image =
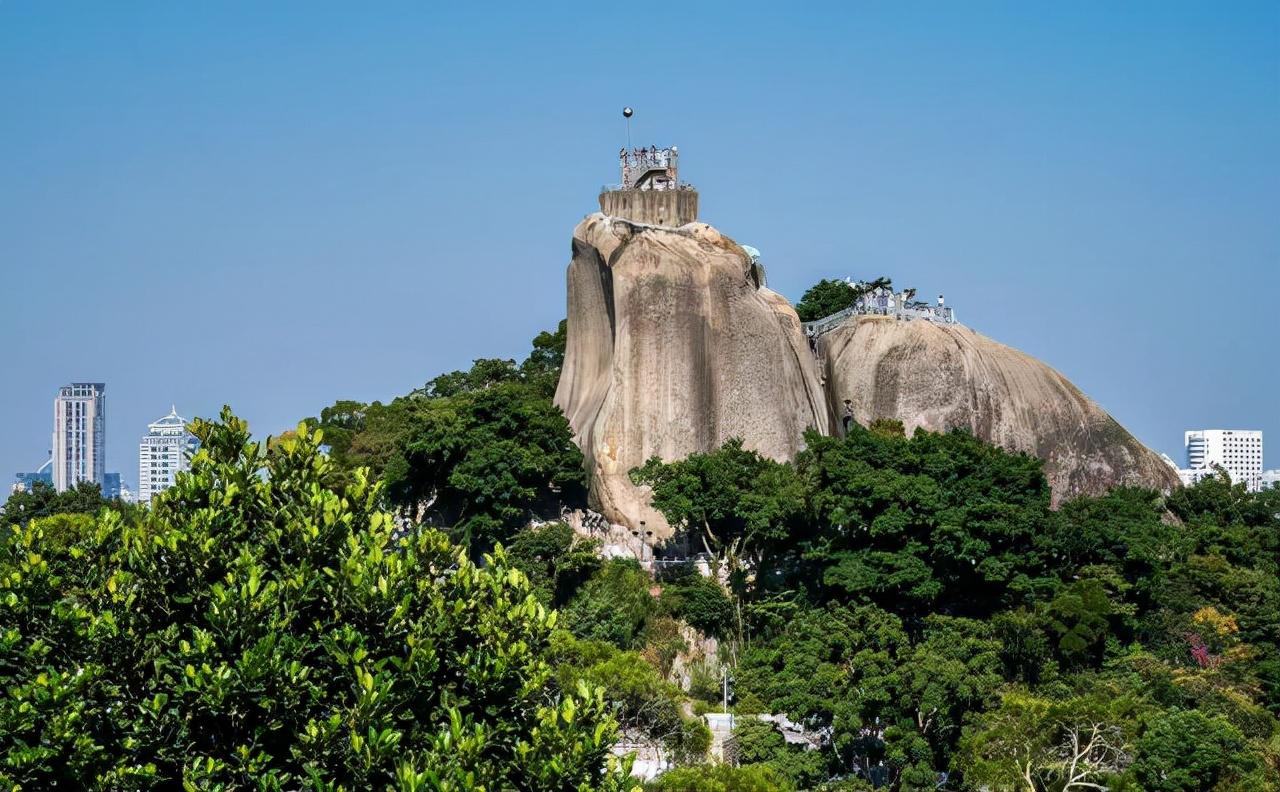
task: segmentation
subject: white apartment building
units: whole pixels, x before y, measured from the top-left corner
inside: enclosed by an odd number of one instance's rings
[[[177,415],[175,406],[169,414],[148,425],[148,432],[141,440],[139,448],[139,475],[137,497],[138,503],[149,503],[153,496],[173,486],[178,472],[188,470],[190,466],[190,458],[198,446],[198,441],[186,428],[186,419]]]
[[[1207,429],[1186,431],[1184,437],[1187,470],[1184,482],[1188,477],[1193,481],[1211,473],[1215,467],[1220,467],[1227,471],[1234,483],[1245,482],[1249,489],[1256,490],[1261,487],[1263,470],[1263,451],[1262,432],[1255,430],[1238,430]]]
[[[53,484],[57,492],[65,492],[84,480],[103,486],[105,472],[105,383],[73,383],[60,388],[54,403],[54,428],[52,438]]]

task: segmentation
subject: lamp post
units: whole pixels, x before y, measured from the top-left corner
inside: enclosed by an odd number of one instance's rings
[[[723,711],[729,715],[729,723],[731,731],[734,727],[734,716],[730,711],[728,705],[728,697],[729,685],[731,681],[728,671],[728,664],[722,666],[723,692]]]

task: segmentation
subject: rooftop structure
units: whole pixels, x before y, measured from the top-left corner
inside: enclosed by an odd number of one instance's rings
[[[600,205],[602,213],[640,223],[664,226],[678,226],[697,220],[698,195],[693,186],[680,181],[678,169],[679,152],[676,146],[660,149],[651,145],[649,148],[620,149],[618,157],[622,183],[603,186],[600,196]]]

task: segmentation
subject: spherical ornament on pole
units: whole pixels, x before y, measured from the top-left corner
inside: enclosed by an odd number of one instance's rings
[[[631,118],[633,114],[633,109],[628,106],[623,108],[623,114],[625,118]]]

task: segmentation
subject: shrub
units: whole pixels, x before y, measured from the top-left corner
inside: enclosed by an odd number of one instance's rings
[[[612,559],[584,584],[566,608],[566,620],[572,632],[581,639],[606,641],[620,648],[632,648],[648,616],[656,610],[656,604],[649,590],[652,583],[649,577],[634,560]]]
[[[794,788],[790,781],[772,768],[765,765],[747,765],[736,767],[725,765],[704,766],[677,768],[662,774],[645,787],[648,792],[791,792]]]
[[[662,606],[672,614],[707,635],[724,638],[731,634],[734,624],[733,603],[723,588],[713,580],[690,569],[686,573],[677,575],[665,581],[661,600]]]

